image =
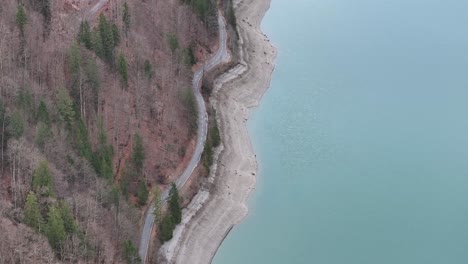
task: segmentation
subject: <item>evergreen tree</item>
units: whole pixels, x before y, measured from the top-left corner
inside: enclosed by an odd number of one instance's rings
[[[24,37],[24,28],[27,22],[27,18],[25,10],[22,4],[18,5],[16,15],[16,22],[20,31],[22,37]]]
[[[9,130],[11,135],[14,137],[18,139],[19,138],[23,135],[25,127],[25,123],[24,119],[22,115],[19,111],[15,111],[12,116],[11,119],[9,126]]]
[[[141,181],[138,186],[137,195],[139,202],[139,203],[141,206],[146,204],[146,201],[147,203],[149,193],[146,184],[142,181]]]
[[[154,200],[154,208],[153,213],[155,217],[155,222],[158,226],[161,222],[161,218],[162,214],[161,208],[162,210],[161,194],[160,190],[158,186],[157,186],[153,188]]]
[[[145,74],[148,79],[151,79],[154,73],[153,67],[149,60],[145,60],[144,66],[144,70]]]
[[[60,251],[63,242],[66,238],[67,237],[63,220],[60,213],[59,209],[52,205],[49,209],[46,233],[49,241],[49,243],[57,252]]]
[[[68,93],[65,89],[60,89],[57,95],[57,111],[58,109],[59,117],[60,121],[64,123],[67,128],[67,129],[71,129],[74,121],[75,114],[73,106],[73,102]]]
[[[29,120],[34,118],[35,114],[35,110],[34,98],[32,93],[31,90],[23,88],[18,91],[17,98],[16,97],[17,104],[24,114],[27,119]]]
[[[207,19],[210,12],[213,8],[213,3],[210,1],[212,0],[193,0],[192,3],[195,10],[198,14],[201,19],[205,22],[207,22]]]
[[[189,124],[189,133],[192,134],[196,133],[198,125],[198,108],[195,96],[193,90],[190,88],[184,90],[181,97],[183,105],[184,105],[186,114],[186,117]]]
[[[108,63],[112,63],[114,56],[114,48],[116,45],[115,41],[117,37],[114,32],[113,28],[108,22],[105,16],[101,13],[99,17],[99,21],[98,28],[100,36],[102,43],[103,53],[104,57]]]
[[[108,37],[109,27],[110,29],[107,19],[103,13],[102,12],[99,16],[98,29],[100,34],[103,39],[103,43],[104,42],[104,38],[106,38]]]
[[[37,118],[36,116],[37,122],[41,122],[47,125],[50,125],[50,118],[47,106],[44,101],[41,100],[38,107],[37,114]]]
[[[92,152],[91,143],[89,139],[89,135],[88,130],[85,125],[82,119],[80,117],[75,128],[75,137],[74,135],[75,147],[77,148],[78,152],[79,155],[89,160],[93,159],[92,158]]]
[[[3,102],[0,97],[0,148],[2,148],[2,151],[5,151],[7,144],[7,143],[11,136],[11,134],[8,128],[9,128],[9,123],[10,119],[7,115]],[[0,172],[3,172],[4,166],[4,160],[0,160],[1,164]]]
[[[112,145],[107,145],[107,134],[102,120],[99,120],[98,125],[98,145],[96,151],[92,160],[91,161],[96,171],[99,175],[108,179],[111,179],[113,175],[113,154],[114,156]]]
[[[119,207],[120,197],[120,191],[118,187],[119,186],[113,186],[111,192],[110,190],[109,199],[110,204],[114,205],[117,209]]]
[[[117,47],[120,42],[120,35],[119,30],[116,24],[112,24],[111,28],[112,32],[113,41],[113,45],[112,49],[113,48]]]
[[[107,179],[111,179],[113,175],[113,170],[112,163],[107,159],[108,155],[106,155],[101,158],[101,163],[100,172],[103,177]]]
[[[170,48],[172,52],[175,52],[179,47],[179,43],[177,38],[174,34],[170,34],[167,36],[167,40]]]
[[[96,55],[102,59],[104,59],[104,50],[103,43],[100,32],[96,30],[91,32],[91,43],[92,49],[96,54]]]
[[[141,259],[138,254],[137,250],[133,244],[130,240],[126,240],[123,244],[124,253],[124,257],[127,263],[128,264],[137,264],[141,263]]]
[[[78,41],[79,43],[84,45],[87,49],[91,50],[93,49],[91,31],[90,26],[87,20],[81,22],[79,31],[78,36]]]
[[[40,12],[42,15],[44,19],[44,23],[45,31],[49,30],[49,28],[52,16],[50,0],[30,0],[31,5],[34,10]],[[20,1],[23,2],[25,1]]]
[[[183,61],[186,65],[191,66],[196,64],[196,59],[194,54],[193,51],[192,47],[191,47],[184,49],[182,54],[183,56]]]
[[[50,173],[47,161],[41,161],[36,169],[33,173],[32,182],[32,188],[38,193],[44,194],[48,196],[53,194],[53,182],[51,173]]]
[[[207,170],[208,174],[209,174],[211,166],[213,165],[213,159],[214,151],[213,149],[219,146],[221,142],[221,139],[219,131],[216,120],[214,117],[215,121],[209,129],[208,136],[206,142],[205,141],[205,146],[203,154],[203,161],[204,165]],[[213,115],[216,116],[216,112],[214,112]]]
[[[170,215],[166,215],[161,222],[160,226],[159,238],[161,242],[165,242],[170,240],[173,236],[173,231],[175,227],[175,225],[173,219]]]
[[[143,168],[145,158],[145,154],[144,147],[142,142],[142,138],[138,135],[140,134],[135,134],[133,140],[133,142],[132,161],[135,167],[138,171],[139,172],[141,172]]]
[[[205,146],[203,154],[203,159],[204,165],[208,172],[209,174],[210,169],[213,164],[213,146],[211,140],[211,138],[207,138],[206,143],[205,141]]]
[[[128,85],[128,68],[127,63],[125,57],[121,54],[118,59],[117,64],[118,71],[121,77],[121,82],[123,87],[127,87]]]
[[[180,199],[178,191],[176,186],[173,182],[171,188],[169,195],[170,196],[169,201],[169,208],[174,224],[178,224],[181,222],[182,216],[182,211],[180,205]]]
[[[77,37],[80,44],[84,44],[85,47],[95,52],[97,56],[106,61],[110,66],[114,66],[112,63],[115,61],[114,52],[115,47],[120,43],[120,35],[119,30],[116,24],[111,24],[101,12],[99,17],[98,26],[93,30],[91,30],[88,22],[84,21],[81,23],[79,32]]]
[[[46,29],[49,25],[51,21],[52,15],[51,9],[51,5],[50,0],[42,0],[41,12],[44,18],[44,23],[46,27]]]
[[[131,17],[129,10],[129,8],[127,2],[125,2],[123,6],[122,20],[123,20],[124,27],[124,31],[127,36],[128,31],[130,27]]]
[[[213,127],[210,130],[210,136],[212,143],[213,147],[218,147],[221,143],[221,138],[219,130],[216,119],[215,118],[214,123]],[[216,116],[216,112],[214,115]]]
[[[38,202],[36,195],[32,192],[30,192],[27,197],[26,200],[24,212],[25,216],[24,220],[26,224],[38,231],[40,231],[43,223],[43,221]]]
[[[76,43],[73,43],[69,53],[70,63],[70,67],[73,75],[77,75],[80,73],[81,69],[81,62],[82,64],[81,57],[82,57],[78,46]]]
[[[121,178],[120,184],[120,188],[122,193],[124,197],[128,199],[129,190],[128,189],[129,184],[130,184],[128,179],[127,176],[124,176],[122,180]]]
[[[75,233],[77,228],[74,219],[73,215],[67,204],[63,201],[60,201],[57,209],[59,210],[61,219],[63,220],[64,229],[67,234],[71,234]]]

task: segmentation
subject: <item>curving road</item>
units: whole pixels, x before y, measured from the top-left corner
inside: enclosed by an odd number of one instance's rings
[[[197,103],[198,115],[198,119],[197,142],[195,150],[191,159],[187,167],[180,177],[175,182],[178,189],[182,188],[190,177],[192,173],[197,166],[201,158],[207,136],[208,121],[208,117],[204,100],[200,91],[201,83],[204,73],[204,72],[209,71],[219,65],[229,61],[230,57],[227,47],[227,39],[226,22],[220,11],[218,16],[219,30],[219,47],[216,53],[199,69],[195,71],[192,83],[192,86]],[[141,237],[139,249],[139,254],[142,260],[146,263],[148,249],[155,218],[152,212],[154,209],[152,205],[146,213],[145,221]],[[167,189],[162,192],[161,197],[162,202],[165,203],[169,193],[169,189]]]

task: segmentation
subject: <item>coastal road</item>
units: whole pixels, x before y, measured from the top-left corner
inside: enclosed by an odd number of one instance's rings
[[[208,119],[205,103],[200,90],[204,73],[209,71],[218,66],[229,61],[230,59],[230,55],[227,48],[227,32],[225,19],[220,11],[218,15],[219,31],[219,45],[218,49],[203,66],[196,70],[193,77],[192,86],[197,103],[198,115],[197,125],[198,123],[196,147],[188,165],[184,171],[175,182],[178,189],[182,188],[188,180],[200,161],[204,148],[205,142],[207,137]],[[142,260],[146,263],[148,249],[155,218],[153,214],[154,208],[152,204],[146,213],[144,226],[142,232],[139,248],[139,254]],[[161,193],[161,200],[164,205],[169,195],[169,189],[167,188]]]

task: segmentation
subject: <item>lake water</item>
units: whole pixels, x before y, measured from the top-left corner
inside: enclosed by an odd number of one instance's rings
[[[468,0],[273,0],[272,6],[262,26],[280,51],[271,87],[250,121],[250,130],[260,166],[257,188],[251,197],[249,217],[229,234],[212,262],[216,264],[468,264]]]

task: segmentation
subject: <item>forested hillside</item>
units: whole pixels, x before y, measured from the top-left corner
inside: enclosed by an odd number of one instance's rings
[[[215,50],[217,26],[217,3],[213,0],[143,0],[139,1],[111,0],[96,12],[92,11],[98,0],[2,0],[0,7],[0,207],[0,263],[138,263],[137,246],[142,216],[146,205],[151,202],[153,188],[168,188],[187,163],[193,150],[196,130],[196,114],[191,86],[193,68]],[[203,169],[197,174],[207,174]]]

